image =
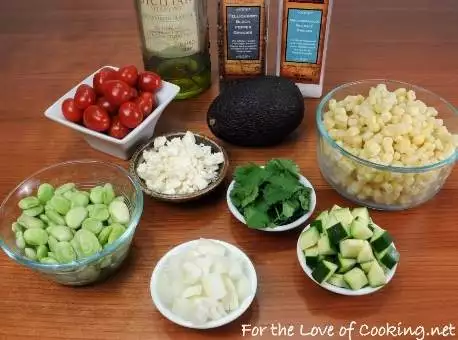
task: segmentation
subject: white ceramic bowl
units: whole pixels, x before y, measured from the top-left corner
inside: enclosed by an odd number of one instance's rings
[[[151,277],[150,286],[151,297],[155,306],[162,315],[169,320],[181,326],[194,329],[207,329],[216,328],[227,324],[235,320],[243,314],[248,309],[255,297],[257,289],[257,275],[253,264],[246,254],[241,250],[233,245],[230,244],[223,241],[208,239],[211,241],[216,242],[224,246],[228,251],[244,261],[245,265],[245,272],[251,284],[251,294],[242,302],[237,310],[230,313],[223,318],[200,325],[195,324],[176,315],[162,302],[158,289],[158,282],[159,274],[166,264],[170,257],[184,252],[192,246],[196,244],[199,240],[194,240],[183,243],[173,248],[164,255],[157,263]]]
[[[378,287],[374,288],[370,287],[365,287],[358,290],[353,290],[345,288],[337,287],[326,282],[322,283],[321,284],[314,279],[312,275],[312,268],[308,267],[306,263],[304,254],[300,246],[298,238],[297,247],[297,256],[300,264],[307,276],[317,284],[323,288],[330,291],[341,295],[354,296],[358,296],[371,294],[381,289],[387,285],[392,279],[396,271],[398,264],[395,265],[395,267],[386,273],[387,277],[387,281],[385,285]],[[309,225],[304,228],[303,232],[307,230],[311,226]]]
[[[275,228],[264,228],[256,229],[268,232],[280,232],[296,228],[304,224],[310,217],[313,213],[315,209],[316,205],[316,194],[314,189],[312,185],[304,176],[300,175],[299,177],[300,183],[307,187],[311,188],[310,207],[309,213],[305,214],[295,221],[289,224],[273,227]],[[246,222],[243,216],[231,201],[230,194],[234,187],[236,181],[232,181],[229,186],[227,191],[226,198],[228,207],[232,214],[242,223],[246,225]]]
[[[146,142],[153,135],[156,124],[160,116],[166,107],[175,97],[179,93],[180,88],[174,84],[163,81],[161,90],[157,92],[158,107],[137,127],[133,130],[124,138],[120,140],[105,134],[90,130],[83,126],[69,121],[63,116],[61,108],[63,101],[68,98],[73,98],[79,85],[84,84],[92,86],[94,75],[103,67],[98,70],[79,83],[49,107],[45,112],[45,116],[50,119],[82,133],[88,144],[95,149],[111,155],[125,160],[130,158],[138,146]],[[112,68],[117,70],[117,67],[109,66],[103,66]]]

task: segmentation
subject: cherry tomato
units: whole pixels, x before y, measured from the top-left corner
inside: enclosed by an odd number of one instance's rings
[[[156,92],[162,87],[162,81],[160,77],[160,76],[155,73],[149,71],[145,71],[141,73],[140,72],[138,79],[138,88],[142,91],[155,93]]]
[[[70,121],[78,123],[82,121],[83,115],[83,110],[77,108],[75,104],[74,99],[70,98],[68,98],[63,101],[62,106],[62,112],[65,118]]]
[[[117,107],[126,102],[130,100],[132,94],[131,89],[125,82],[118,80],[109,80],[104,83],[103,88],[104,95],[109,102],[113,105]]]
[[[84,84],[82,84],[77,88],[74,99],[75,104],[79,109],[84,110],[89,106],[95,104],[96,100],[96,94],[94,90],[91,86]]]
[[[104,109],[111,115],[115,114],[117,110],[117,107],[113,105],[104,97],[99,97],[96,104],[100,107]]]
[[[136,99],[138,96],[138,92],[136,88],[132,87],[131,90],[131,99]]]
[[[84,111],[83,118],[83,122],[86,127],[92,130],[100,132],[108,130],[110,126],[110,118],[106,110],[96,105],[91,105]]]
[[[156,106],[156,99],[154,95],[152,93],[148,92],[142,92],[139,96],[135,101],[139,108],[145,117],[149,116],[152,112],[153,108],[157,107]]]
[[[132,128],[132,129],[138,126],[143,120],[143,114],[135,103],[130,101],[121,105],[118,112],[120,121],[125,127]]]
[[[129,65],[120,68],[117,73],[117,79],[123,81],[132,87],[136,85],[138,77],[138,72],[137,68],[133,65]]]
[[[119,139],[123,139],[130,131],[130,129],[121,124],[121,123],[118,116],[114,116],[112,120],[112,123],[109,130],[109,135],[115,138]]]
[[[96,73],[93,79],[93,86],[95,90],[98,95],[103,95],[103,83],[106,81],[111,80],[115,80],[117,76],[117,72],[113,69],[106,67],[102,69],[97,73]]]

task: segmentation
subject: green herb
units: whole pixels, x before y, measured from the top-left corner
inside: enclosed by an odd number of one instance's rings
[[[243,215],[249,227],[258,229],[288,224],[296,220],[301,216],[309,211],[310,207],[310,201],[311,189],[300,183],[299,178],[299,168],[293,161],[282,159],[273,159],[268,162],[264,168],[255,164],[250,164],[237,168],[235,172],[235,185],[230,195],[232,202]]]

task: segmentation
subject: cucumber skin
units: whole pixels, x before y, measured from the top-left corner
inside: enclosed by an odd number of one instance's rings
[[[322,260],[312,272],[312,276],[315,280],[321,284],[322,283],[332,275],[334,274],[337,269],[337,265],[334,264],[325,260]]]
[[[390,270],[394,268],[395,266],[399,261],[400,256],[399,253],[394,247],[390,246],[384,251],[379,255],[379,259],[380,263],[384,265],[386,268]]]
[[[327,229],[328,236],[332,247],[332,245],[335,247],[343,240],[349,237],[349,236],[346,229],[345,229],[341,223],[339,223]]]
[[[370,242],[373,249],[377,252],[381,252],[392,244],[393,240],[391,236],[387,231],[383,231],[383,233],[378,237]],[[376,236],[375,232],[373,236]]]
[[[314,227],[317,229],[320,234],[323,232],[323,224],[321,220],[316,220],[314,221],[310,224],[311,228]]]
[[[305,256],[306,265],[312,269],[312,270],[316,268],[317,265],[319,260],[318,261],[318,256]]]

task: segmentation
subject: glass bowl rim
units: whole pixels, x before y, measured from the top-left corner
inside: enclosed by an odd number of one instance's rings
[[[359,157],[351,153],[340,146],[336,142],[328,133],[321,118],[324,111],[325,106],[336,92],[345,88],[366,83],[371,83],[396,84],[404,87],[408,87],[412,88],[416,91],[424,92],[435,97],[447,107],[456,115],[458,115],[458,110],[450,103],[440,96],[431,91],[419,86],[406,82],[381,78],[376,78],[372,79],[366,79],[344,83],[334,88],[323,97],[317,107],[316,112],[316,122],[319,132],[331,146],[339,151],[339,153],[344,155],[363,165],[380,170],[393,172],[406,173],[418,173],[425,172],[443,167],[443,166],[454,163],[458,158],[458,149],[447,158],[438,162],[422,166],[406,167],[386,165],[373,162]]]
[[[8,247],[1,237],[0,240],[0,246],[9,257],[19,263],[36,270],[55,271],[71,271],[90,264],[112,253],[128,239],[135,230],[139,222],[143,209],[143,193],[139,185],[130,175],[125,169],[120,166],[113,163],[89,159],[81,159],[62,162],[48,166],[37,171],[18,184],[6,197],[2,202],[0,206],[0,210],[3,210],[4,206],[21,187],[27,182],[49,170],[65,166],[78,165],[96,164],[112,168],[121,172],[131,182],[135,189],[135,207],[128,225],[125,232],[113,243],[102,249],[102,251],[85,258],[68,263],[62,264],[46,264],[31,260],[23,255],[17,253]]]

